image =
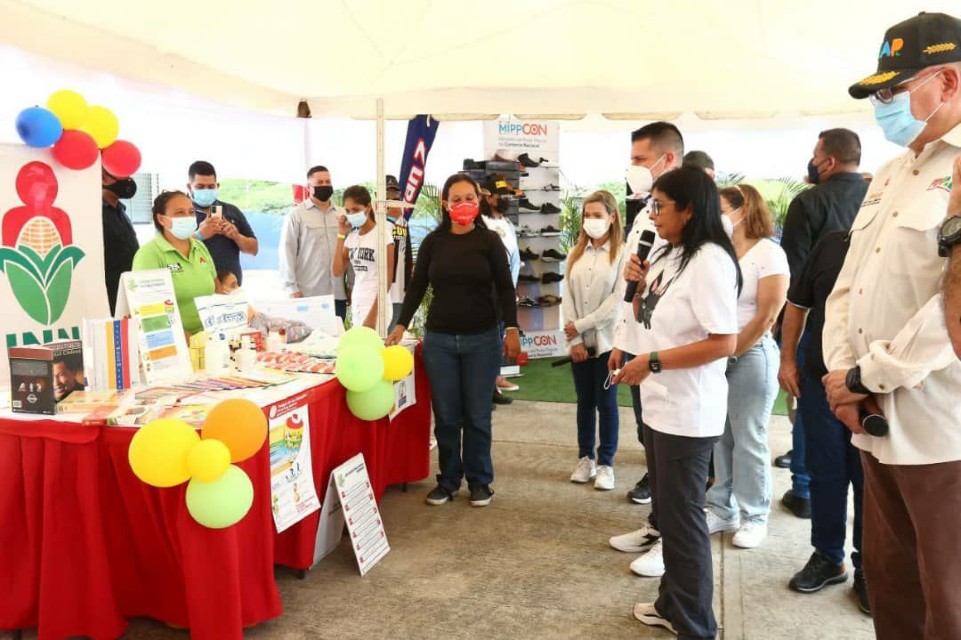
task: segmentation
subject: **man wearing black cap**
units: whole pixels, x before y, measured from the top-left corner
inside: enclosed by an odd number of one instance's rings
[[[387,219],[393,226],[393,232],[395,251],[394,271],[391,275],[391,282],[389,294],[393,308],[393,313],[388,333],[392,331],[395,326],[401,310],[408,283],[412,277],[413,265],[413,255],[408,227],[404,209],[400,207],[388,207],[387,214]],[[389,201],[403,201],[402,192],[397,178],[392,175],[386,175],[386,196]]]
[[[944,14],[924,13],[889,28],[880,47],[877,72],[848,89],[854,98],[870,98],[885,138],[909,149],[877,172],[852,227],[849,253],[827,304],[823,343],[828,374],[824,379],[830,406],[854,434],[852,441],[861,451],[865,482],[863,517],[864,567],[878,639],[961,638],[961,555],[957,550],[957,533],[961,528],[961,368],[946,331],[942,308],[951,304],[950,290],[944,301],[940,292],[945,259],[939,255],[938,233],[944,221],[953,184],[951,167],[961,148],[961,20]],[[855,405],[871,392],[878,399],[889,426],[887,435],[865,435]],[[946,236],[941,248],[947,254],[952,244]]]

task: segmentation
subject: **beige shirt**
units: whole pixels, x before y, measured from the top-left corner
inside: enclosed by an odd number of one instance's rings
[[[624,261],[627,254],[624,244],[612,248],[609,241],[596,248],[589,242],[580,258],[572,266],[565,286],[566,290],[562,300],[563,321],[572,321],[579,334],[568,346],[584,343],[586,348],[594,348],[596,357],[608,352],[613,348],[614,329],[619,309],[619,301],[623,299],[625,283],[623,277]],[[611,250],[617,251],[612,264]]]
[[[827,302],[823,342],[825,362],[829,370],[846,370],[859,364],[863,385],[877,393],[891,430],[885,437],[854,436],[853,443],[885,464],[918,465],[961,460],[961,364],[954,354],[943,318],[940,288],[946,260],[937,255],[937,233],[946,213],[951,186],[952,162],[961,152],[961,147],[945,140],[955,140],[957,129],[943,139],[927,145],[917,158],[911,150],[888,163],[876,174],[852,227],[851,246],[834,289]]]
[[[346,212],[333,204],[325,213],[308,198],[287,215],[282,228],[279,251],[279,269],[282,286],[289,295],[298,291],[306,297],[330,295],[339,300],[346,298],[344,278],[335,278],[332,273],[332,260],[339,232],[338,218]]]

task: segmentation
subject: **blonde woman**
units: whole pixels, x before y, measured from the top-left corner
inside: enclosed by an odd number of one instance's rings
[[[613,345],[613,335],[619,300],[623,295],[624,239],[624,235],[616,201],[608,191],[596,191],[586,198],[582,210],[582,226],[577,242],[567,257],[567,289],[562,302],[566,338],[572,360],[572,370],[577,399],[577,419],[579,460],[571,478],[571,482],[584,483],[595,477],[594,489],[611,490],[615,488],[613,461],[618,441],[619,420],[615,386],[608,383],[608,357]],[[598,414],[600,418],[599,441],[595,460],[595,433]]]

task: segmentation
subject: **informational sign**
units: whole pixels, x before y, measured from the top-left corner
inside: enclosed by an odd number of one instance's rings
[[[207,296],[199,296],[194,299],[203,328],[205,332],[220,331],[228,331],[234,329],[245,329],[248,325],[248,303],[245,297],[241,295],[227,295],[216,294]]]
[[[520,120],[512,117],[508,119],[488,121],[483,122],[483,131],[485,158],[492,159],[496,155],[505,156],[500,152],[505,151],[515,159],[526,152],[532,161],[539,162],[542,157],[553,163],[558,162],[559,140],[559,126],[557,122],[545,120]]]
[[[394,384],[395,398],[395,404],[388,417],[391,421],[404,410],[416,404],[417,400],[416,396],[415,373],[413,368],[411,373],[406,377]],[[414,353],[417,342],[404,345],[407,349]]]
[[[563,331],[526,331],[520,342],[521,351],[526,352],[531,359],[541,358],[562,357],[565,355],[565,337]]]
[[[325,557],[335,550],[340,543],[345,523],[343,512],[338,496],[337,488],[332,478],[328,483],[327,491],[322,505],[317,534],[315,541],[315,548],[312,566],[317,564]]]
[[[342,327],[336,314],[333,296],[318,296],[305,298],[262,301],[252,299],[251,304],[258,313],[262,313],[268,316],[303,322],[312,329],[320,329],[328,335],[339,335]]]
[[[358,454],[332,471],[331,482],[335,485],[360,573],[364,575],[386,555],[390,550],[380,513],[369,478],[363,454]]]
[[[268,407],[268,437],[271,473],[271,508],[277,532],[283,531],[322,507],[313,484],[308,407],[307,401],[308,394],[302,393]]]

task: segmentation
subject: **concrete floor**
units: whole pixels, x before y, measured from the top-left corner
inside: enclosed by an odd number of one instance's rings
[[[607,537],[639,527],[649,508],[630,504],[624,494],[643,473],[644,454],[637,443],[630,409],[621,409],[621,447],[616,461],[617,489],[608,493],[568,482],[577,454],[574,405],[519,402],[495,411],[495,498],[490,508],[470,508],[463,490],[455,502],[439,507],[426,507],[422,498],[434,485],[430,480],[410,485],[407,494],[394,487],[383,497],[382,508],[392,552],[363,579],[346,542],[300,581],[284,570],[277,573],[285,614],[246,633],[248,638],[279,640],[311,639],[592,638],[670,638],[669,632],[645,627],[631,617],[634,602],[655,600],[659,580],[634,577],[627,567],[634,557],[609,548]],[[789,486],[789,471],[774,469],[775,503],[765,544],[754,551],[732,547],[729,534],[714,536],[715,611],[722,628],[718,638],[763,640],[872,639],[871,619],[857,610],[850,582],[808,596],[789,591],[787,581],[809,558],[809,521],[798,520],[780,506],[779,498]],[[133,621],[126,639],[184,639],[187,635],[151,621]],[[785,451],[791,446],[787,418],[774,417],[771,427],[772,456]]]

